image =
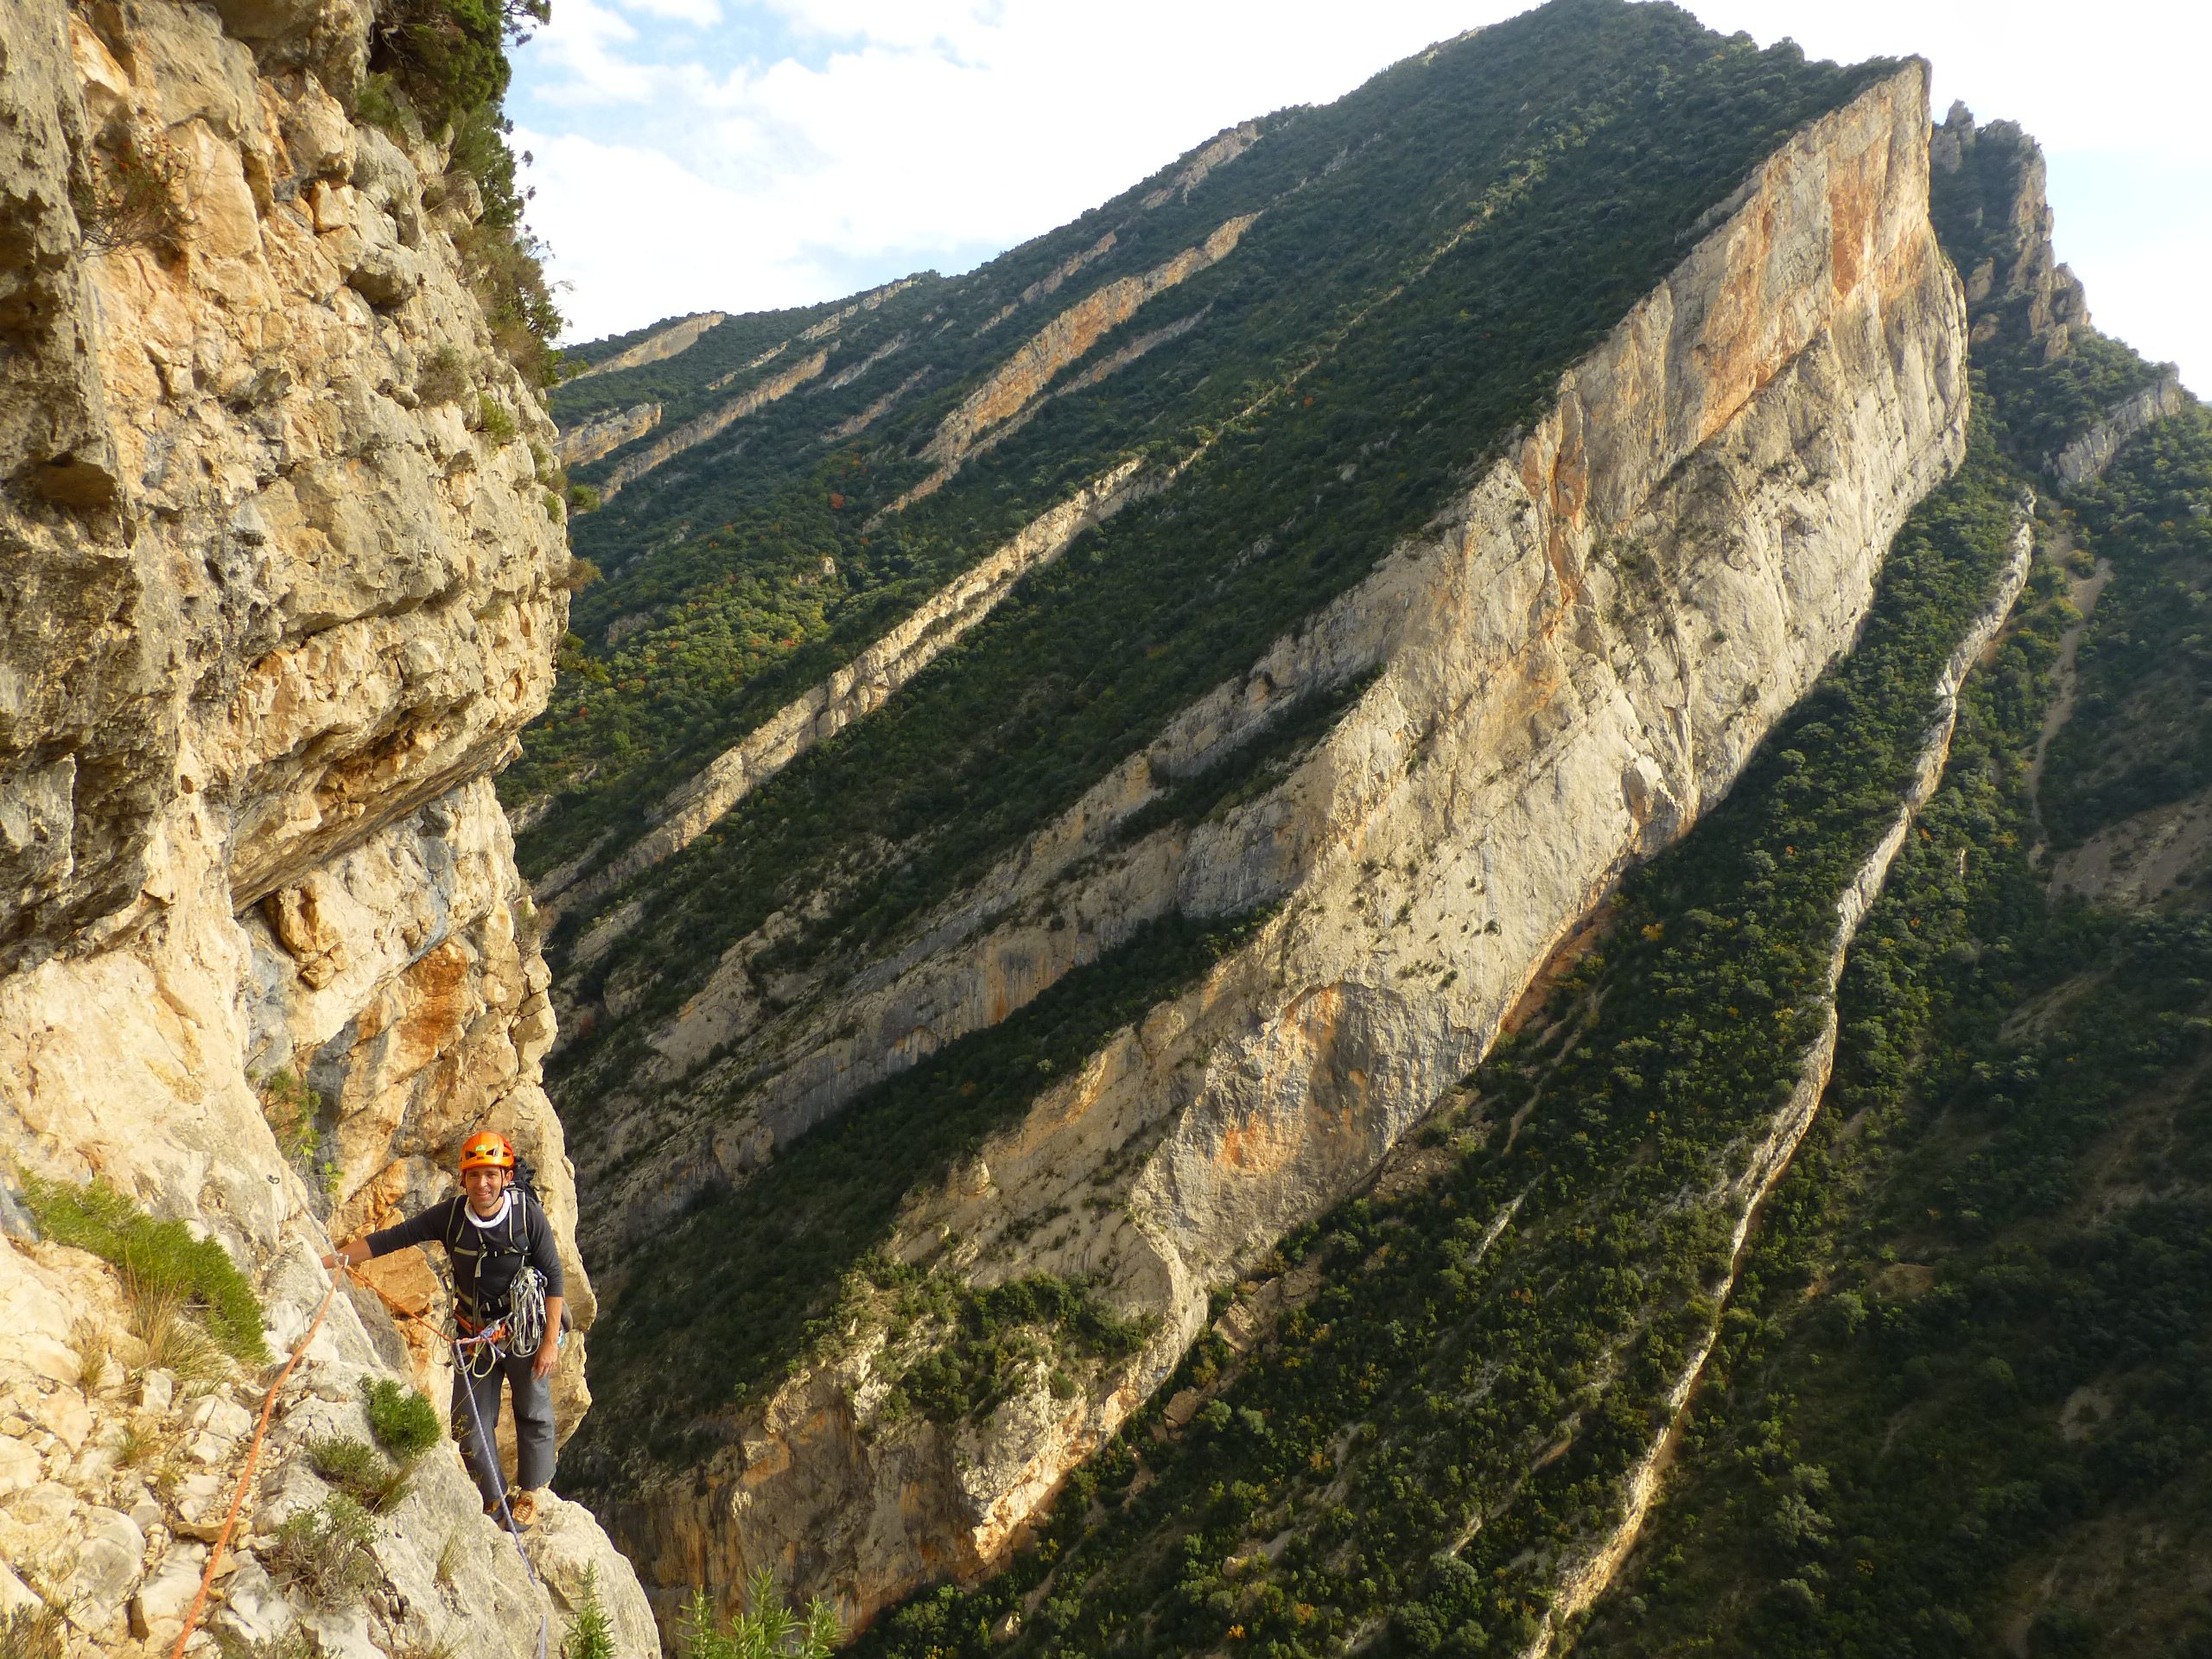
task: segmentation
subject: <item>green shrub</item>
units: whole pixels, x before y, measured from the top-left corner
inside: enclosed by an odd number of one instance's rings
[[[366,1409],[373,1435],[386,1452],[402,1461],[411,1461],[437,1442],[442,1433],[433,1405],[421,1392],[388,1378],[380,1378],[365,1387]]]
[[[509,41],[525,38],[529,23],[546,22],[550,14],[548,0],[381,0],[371,40],[370,67],[383,79],[382,97],[391,103],[403,96],[430,130],[465,120],[474,112],[499,105],[511,78],[505,48]]]
[[[473,383],[465,355],[450,345],[440,345],[425,356],[418,367],[415,389],[422,401],[433,404],[461,402]]]
[[[382,130],[403,144],[410,146],[421,141],[420,124],[393,77],[385,72],[372,72],[365,76],[354,101],[353,113],[359,122]]]
[[[560,1659],[619,1659],[612,1622],[600,1601],[595,1567],[588,1567],[584,1574],[582,1602],[563,1637],[560,1649]]]
[[[351,1437],[334,1436],[313,1439],[307,1446],[308,1461],[317,1474],[374,1514],[386,1513],[404,1498],[408,1489],[407,1469],[394,1466],[366,1442]]]
[[[683,1659],[770,1659],[772,1655],[791,1659],[828,1659],[841,1630],[834,1611],[818,1598],[810,1604],[803,1618],[789,1611],[772,1574],[765,1567],[752,1576],[747,1587],[745,1610],[726,1626],[717,1620],[703,1591],[696,1592],[682,1613],[677,1632],[677,1649]]]
[[[358,1604],[381,1575],[373,1554],[376,1523],[358,1502],[344,1494],[334,1494],[316,1508],[296,1513],[283,1522],[264,1559],[279,1580],[296,1589],[317,1606],[336,1610]]]
[[[518,429],[512,414],[488,392],[479,392],[479,429],[494,442],[503,444],[512,441],[517,436]]]
[[[264,1115],[276,1136],[279,1150],[290,1163],[303,1168],[312,1166],[322,1143],[318,1118],[324,1103],[321,1096],[288,1068],[282,1068],[262,1080],[257,1090]]]
[[[568,487],[568,505],[572,514],[582,514],[595,511],[601,504],[601,491],[588,484],[572,482]]]
[[[249,1282],[217,1240],[194,1237],[181,1220],[156,1221],[97,1175],[85,1188],[25,1175],[24,1197],[41,1231],[48,1238],[88,1250],[118,1266],[137,1294],[174,1298],[200,1321],[215,1341],[234,1358],[257,1366],[268,1359],[262,1310]]]

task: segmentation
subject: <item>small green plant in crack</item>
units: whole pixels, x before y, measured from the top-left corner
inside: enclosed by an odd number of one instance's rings
[[[582,1599],[563,1639],[560,1649],[560,1659],[617,1659],[618,1650],[613,1623],[601,1601],[595,1566],[587,1567],[583,1577]]]
[[[318,1120],[324,1103],[321,1095],[288,1068],[282,1068],[262,1079],[257,1090],[264,1118],[268,1121],[283,1156],[304,1173],[312,1166],[321,1147],[321,1135]]]
[[[488,392],[479,391],[479,429],[485,436],[496,443],[504,444],[512,441],[518,435],[518,428],[512,414]]]
[[[803,1615],[793,1613],[786,1605],[772,1574],[764,1567],[748,1581],[746,1610],[727,1626],[719,1622],[703,1591],[696,1591],[683,1610],[677,1624],[678,1651],[693,1659],[825,1659],[832,1652],[842,1633],[834,1609],[818,1599],[810,1603]]]

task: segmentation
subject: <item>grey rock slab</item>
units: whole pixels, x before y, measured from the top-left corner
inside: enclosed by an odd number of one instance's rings
[[[77,1554],[74,1567],[62,1589],[70,1622],[87,1632],[105,1627],[123,1606],[140,1577],[145,1543],[143,1532],[130,1516],[111,1510],[94,1509],[86,1513],[90,1535]]]

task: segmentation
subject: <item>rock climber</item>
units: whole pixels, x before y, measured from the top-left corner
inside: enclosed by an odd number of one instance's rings
[[[555,1466],[556,1433],[549,1385],[562,1332],[563,1280],[551,1225],[540,1205],[526,1187],[515,1185],[516,1154],[505,1137],[488,1130],[471,1134],[463,1143],[459,1166],[463,1192],[408,1219],[347,1243],[321,1259],[326,1268],[354,1265],[411,1245],[443,1244],[451,1263],[461,1337],[450,1413],[453,1432],[490,1515],[497,1516],[505,1485],[495,1444],[480,1444],[473,1425],[480,1420],[487,1439],[495,1432],[503,1378],[511,1389],[517,1441],[517,1479],[506,1505],[518,1528],[531,1525]],[[524,1322],[515,1317],[531,1294],[525,1270],[534,1268],[543,1298],[543,1332],[528,1352],[515,1352],[510,1332]],[[492,1343],[472,1344],[488,1331],[499,1332]]]

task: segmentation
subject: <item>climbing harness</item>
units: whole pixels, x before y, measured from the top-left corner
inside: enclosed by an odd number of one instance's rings
[[[532,1266],[523,1267],[508,1294],[509,1310],[502,1319],[480,1330],[465,1330],[454,1338],[457,1366],[464,1364],[459,1351],[464,1344],[472,1351],[464,1363],[469,1376],[480,1380],[489,1376],[502,1357],[527,1358],[536,1355],[544,1338],[546,1321],[546,1301],[543,1276]],[[469,1322],[456,1312],[456,1319],[466,1327]]]
[[[447,1225],[442,1243],[454,1267],[455,1313],[464,1332],[473,1337],[499,1332],[499,1344],[505,1353],[522,1358],[535,1354],[544,1336],[546,1301],[544,1278],[529,1261],[529,1211],[534,1200],[526,1190],[510,1189],[504,1214],[488,1226],[474,1222],[457,1204]],[[521,1264],[505,1289],[486,1286],[487,1278],[497,1283],[492,1263],[501,1258],[518,1258]],[[463,1291],[459,1268],[464,1261],[473,1264],[467,1274],[468,1291]],[[489,1373],[480,1369],[473,1373],[480,1377]]]

